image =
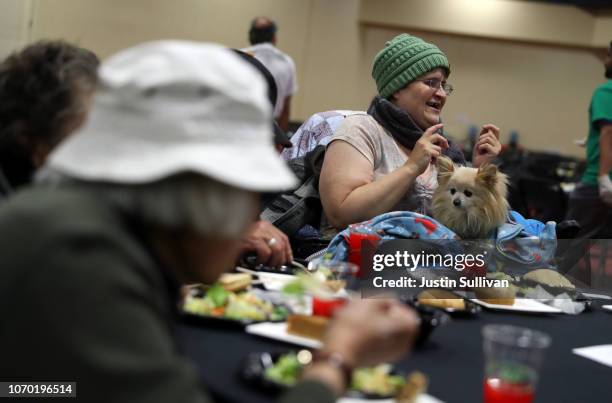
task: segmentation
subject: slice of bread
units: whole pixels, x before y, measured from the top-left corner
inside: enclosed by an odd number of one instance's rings
[[[295,335],[323,341],[327,328],[329,322],[328,318],[320,316],[298,315],[289,315],[287,319],[287,333]]]

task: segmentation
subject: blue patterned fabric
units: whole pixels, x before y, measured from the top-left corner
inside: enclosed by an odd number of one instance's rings
[[[516,212],[512,211],[509,216],[508,222],[499,227],[495,234],[490,239],[495,246],[495,259],[494,264],[489,264],[489,270],[503,270],[517,275],[532,269],[545,267],[554,268],[552,261],[556,250],[556,235],[554,222],[542,223],[535,220],[526,219]],[[361,224],[379,236],[384,241],[399,239],[447,240],[461,240],[454,232],[430,217],[413,212],[403,211],[397,211],[383,214]],[[327,254],[331,254],[331,259],[344,260],[348,259],[350,229],[347,228],[335,236],[327,250]],[[452,245],[454,242],[444,242],[439,245]]]

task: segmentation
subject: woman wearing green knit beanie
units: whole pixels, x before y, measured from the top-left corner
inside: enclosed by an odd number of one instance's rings
[[[328,145],[320,179],[319,189],[326,219],[334,228],[341,229],[352,223],[364,221],[386,212],[397,210],[406,210],[426,214],[430,212],[431,197],[437,186],[437,170],[434,163],[437,156],[446,155],[456,163],[465,165],[466,161],[461,150],[443,135],[440,113],[454,88],[446,82],[451,71],[447,57],[438,47],[415,36],[401,34],[386,43],[374,58],[372,73],[378,92],[372,101],[367,112],[346,117]],[[501,150],[498,128],[490,123],[482,126],[479,138],[473,150],[472,163],[476,167],[495,158]]]

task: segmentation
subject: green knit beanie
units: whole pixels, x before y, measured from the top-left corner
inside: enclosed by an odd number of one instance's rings
[[[386,98],[407,85],[415,79],[436,68],[443,68],[448,76],[450,72],[450,66],[446,55],[436,46],[426,42],[420,38],[403,33],[397,36],[386,43],[384,48],[375,56],[372,75],[376,82],[378,91],[380,96]]]

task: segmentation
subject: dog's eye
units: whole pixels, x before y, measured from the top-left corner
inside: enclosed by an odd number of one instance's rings
[[[470,197],[472,196],[472,192],[470,190],[466,190],[465,189],[464,194],[466,197]]]
[[[454,195],[456,193],[456,189],[455,188],[451,188],[450,191],[451,195]]]

